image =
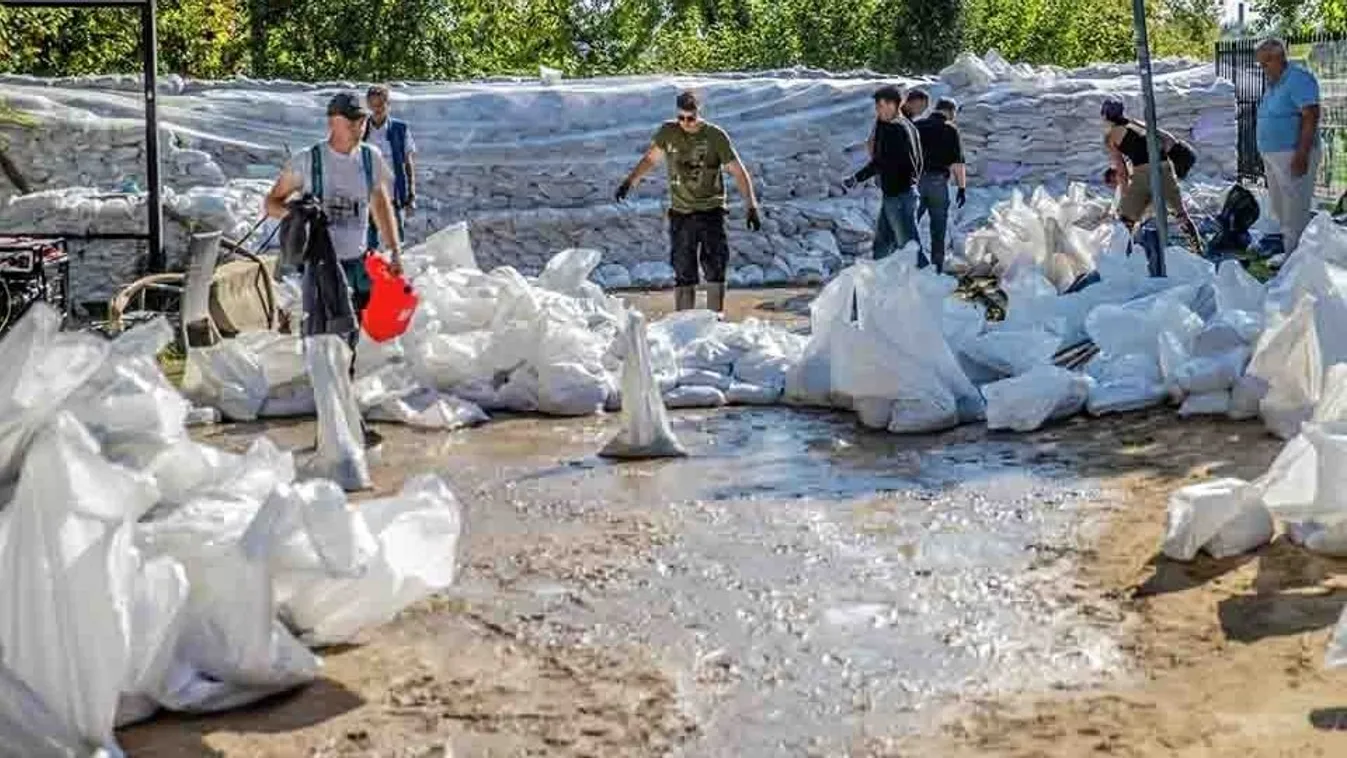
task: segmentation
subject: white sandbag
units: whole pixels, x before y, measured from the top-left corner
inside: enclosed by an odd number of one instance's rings
[[[538,410],[548,415],[569,417],[590,415],[600,412],[604,407],[611,389],[609,377],[601,370],[594,370],[582,364],[569,362],[544,365],[538,369]]]
[[[1246,373],[1236,381],[1231,391],[1230,409],[1228,415],[1232,420],[1246,420],[1255,418],[1259,415],[1262,398],[1266,395],[1268,388],[1267,384],[1264,380]]]
[[[730,373],[732,365],[743,354],[742,350],[733,349],[714,336],[709,335],[695,340],[682,349],[679,356],[680,364],[686,369],[702,369],[725,374]]]
[[[1169,500],[1165,541],[1161,550],[1168,558],[1180,561],[1191,561],[1204,547],[1214,557],[1221,558],[1251,550],[1270,540],[1274,531],[1271,516],[1261,503],[1257,488],[1240,479],[1224,478],[1185,487],[1173,493]]]
[[[1340,363],[1329,367],[1324,379],[1321,395],[1312,415],[1312,421],[1319,423],[1326,422],[1347,421],[1347,364]]]
[[[744,405],[767,406],[778,404],[784,392],[782,386],[762,386],[741,382],[734,382],[725,393],[728,405]]]
[[[37,436],[27,454],[12,502],[0,514],[0,572],[5,578],[6,590],[0,597],[0,662],[31,688],[65,728],[93,744],[111,745],[119,697],[133,664],[129,608],[138,563],[131,539],[133,521],[153,505],[158,495],[149,479],[103,460],[92,437],[72,415],[62,412]]]
[[[964,342],[960,351],[969,359],[996,372],[1005,377],[1019,376],[1039,366],[1049,365],[1061,345],[1061,336],[1044,329],[999,329],[988,331]]]
[[[1088,376],[1054,366],[1038,366],[1019,376],[989,384],[982,389],[987,401],[987,428],[991,430],[1004,429],[1025,432],[1035,430],[1050,420],[1068,417],[1080,412],[1088,401],[1092,380]]]
[[[1114,359],[1101,358],[1091,363],[1092,370],[1096,362],[1102,365],[1094,375],[1096,382],[1091,388],[1087,408],[1089,414],[1097,416],[1111,413],[1135,411],[1163,403],[1168,393],[1159,369],[1158,361],[1150,355],[1133,354]]]
[[[1303,422],[1310,419],[1322,392],[1323,368],[1315,316],[1315,298],[1307,296],[1299,301],[1289,318],[1265,332],[1260,340],[1249,365],[1248,373],[1265,381],[1269,389],[1260,404],[1260,411],[1269,430],[1284,439],[1294,436]]]
[[[490,418],[479,406],[466,400],[423,387],[416,391],[386,400],[367,411],[365,416],[368,420],[402,424],[414,428],[432,430],[450,431],[479,425],[487,422]]]
[[[680,374],[678,380],[678,386],[694,387],[699,386],[713,387],[726,392],[734,381],[730,375],[711,370],[696,368],[685,368]]]
[[[25,452],[30,442],[69,397],[97,372],[110,352],[109,344],[101,338],[86,334],[65,334],[60,332],[61,315],[45,303],[36,303],[0,341],[0,386],[0,486],[13,481],[25,461]]]
[[[174,335],[165,318],[160,316],[121,335],[111,343],[109,355],[94,375],[70,397],[67,407],[96,438],[105,456],[114,461],[138,468],[149,463],[151,459],[186,436],[185,426],[190,404],[169,382],[156,362],[157,354],[174,340]]]
[[[559,293],[578,297],[581,293],[581,286],[588,278],[598,264],[602,256],[601,251],[589,249],[567,249],[556,254],[548,262],[538,277],[537,286]]]
[[[0,756],[7,758],[122,758],[122,752],[114,745],[101,748],[86,741],[56,714],[51,711],[36,692],[5,666],[0,663]]]
[[[405,259],[444,270],[450,270],[458,268],[476,271],[478,267],[472,247],[467,223],[461,221],[440,230],[426,239],[422,244],[408,248],[403,255]]]
[[[799,362],[795,364],[787,374],[785,397],[787,402],[805,406],[828,407],[834,405],[838,393],[833,390],[832,369],[835,335],[850,323],[855,305],[857,266],[845,270],[826,285],[810,306],[811,335]]]
[[[183,393],[195,404],[218,408],[226,418],[236,421],[255,421],[267,398],[270,388],[257,356],[238,340],[223,340],[215,345],[201,348],[190,348],[187,353],[182,384]]]
[[[377,551],[369,556],[359,577],[335,578],[325,574],[288,571],[277,575],[277,597],[284,620],[310,645],[326,645],[349,642],[363,630],[390,621],[405,608],[451,585],[456,577],[462,521],[461,507],[448,487],[438,476],[422,475],[409,479],[397,496],[361,503],[357,513],[377,542]]]
[[[1158,348],[1157,337],[1163,331],[1170,331],[1179,337],[1181,344],[1188,348],[1202,328],[1202,321],[1181,300],[1181,294],[1164,293],[1156,298],[1148,298],[1123,305],[1104,304],[1092,310],[1086,319],[1086,330],[1104,356],[1119,356],[1136,354],[1155,355]]]
[[[1286,523],[1286,533],[1291,542],[1317,554],[1340,558],[1347,557],[1347,518],[1326,523],[1317,521],[1290,522]]]
[[[1261,493],[1262,502],[1277,517],[1287,521],[1313,518],[1318,514],[1315,508],[1318,476],[1318,455],[1314,444],[1302,432],[1287,443],[1265,473],[1254,482]]]
[[[1209,392],[1188,395],[1178,410],[1178,416],[1185,417],[1204,415],[1228,415],[1231,410],[1231,390],[1218,390]]]
[[[1304,439],[1313,447],[1315,468],[1313,504],[1308,513],[1300,514],[1321,521],[1330,521],[1347,518],[1347,459],[1347,422],[1306,423],[1303,428]],[[1287,475],[1304,476],[1293,469]],[[1290,509],[1282,508],[1283,513]],[[1287,464],[1295,462],[1288,459]]]
[[[360,412],[349,376],[350,350],[341,337],[334,335],[318,335],[306,339],[306,350],[317,409],[317,447],[311,470],[313,475],[334,480],[347,491],[364,490],[372,486],[365,450]]]
[[[633,458],[667,457],[687,455],[685,450],[674,435],[670,425],[664,403],[654,377],[644,316],[634,309],[629,312],[626,329],[621,338],[625,343],[622,377],[622,430],[610,440],[599,454],[606,457]]]
[[[1240,347],[1252,347],[1256,342],[1263,329],[1261,315],[1244,311],[1220,311],[1206,324],[1193,342],[1192,350],[1195,355],[1204,356],[1219,355]]]
[[[680,386],[663,394],[663,399],[666,407],[672,409],[721,407],[726,404],[725,394],[717,388],[705,386]]]
[[[190,593],[175,663],[156,697],[167,709],[191,712],[213,712],[237,707],[314,681],[321,669],[321,661],[298,642],[278,619],[270,563],[276,539],[272,530],[287,504],[283,499],[269,499],[236,543],[201,548],[180,557],[188,575]]]
[[[1248,348],[1238,347],[1223,355],[1216,357],[1203,357],[1193,358],[1178,368],[1176,379],[1178,384],[1186,392],[1192,394],[1202,394],[1229,390],[1242,375],[1251,353]]]
[[[852,407],[856,414],[859,422],[862,426],[871,429],[887,430],[893,415],[893,400],[888,398],[859,397],[853,398]]]
[[[943,384],[929,382],[914,385],[910,390],[905,390],[892,400],[892,408],[888,429],[891,433],[930,433],[954,428],[960,424],[959,401]]]
[[[764,349],[746,353],[735,362],[733,372],[734,379],[739,383],[768,388],[784,389],[787,375],[795,362],[790,357],[770,350]]]
[[[1220,264],[1215,282],[1217,307],[1221,311],[1243,311],[1251,313],[1262,313],[1265,295],[1265,286],[1248,273],[1238,260],[1226,260]]]
[[[184,567],[175,559],[165,555],[138,565],[130,608],[130,625],[131,655],[127,676],[119,703],[116,723],[118,728],[147,719],[160,708],[156,696],[173,667],[189,593],[189,586]]]
[[[1334,629],[1333,635],[1329,643],[1325,659],[1325,668],[1335,669],[1347,666],[1347,608],[1344,609]]]
[[[500,409],[523,413],[537,412],[539,408],[540,380],[537,370],[531,366],[524,365],[512,372],[506,383],[497,389],[493,406],[483,403],[483,407],[492,410]],[[482,402],[470,395],[464,395],[476,402]]]

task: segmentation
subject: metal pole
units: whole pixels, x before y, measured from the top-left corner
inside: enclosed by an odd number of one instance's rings
[[[1158,135],[1150,56],[1146,24],[1145,0],[1133,0],[1134,25],[1138,54],[1139,70],[1144,101],[1150,178],[1151,200],[1159,243],[1158,255],[1149,262],[1151,277],[1165,277],[1165,252],[1168,245],[1167,215],[1162,184],[1161,145]]]
[[[148,226],[149,246],[147,267],[150,272],[163,272],[166,268],[166,258],[163,243],[163,214],[160,179],[159,136],[157,116],[157,43],[155,1],[149,0],[141,6],[141,42],[143,55],[146,128],[146,151],[148,195]]]

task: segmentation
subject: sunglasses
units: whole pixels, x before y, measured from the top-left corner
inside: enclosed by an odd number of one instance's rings
[[[694,114],[692,115],[682,114],[677,115],[677,122],[682,123],[691,124],[697,122],[698,116]]]

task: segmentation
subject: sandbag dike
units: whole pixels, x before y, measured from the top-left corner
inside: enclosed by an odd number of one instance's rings
[[[535,80],[395,84],[394,112],[411,123],[418,145],[418,194],[422,207],[406,231],[413,244],[453,222],[468,221],[478,260],[485,268],[507,265],[535,276],[556,251],[579,246],[603,253],[593,280],[608,288],[666,286],[672,281],[663,222],[664,174],[656,170],[625,205],[612,203],[612,191],[635,162],[660,121],[671,117],[674,94],[688,87],[702,94],[708,118],[728,129],[756,182],[764,208],[764,232],[748,233],[737,196],[731,221],[732,285],[811,283],[827,279],[869,249],[878,195],[872,188],[845,194],[839,180],[864,162],[864,144],[873,118],[871,93],[879,84],[925,85],[934,97],[953,95],[964,105],[961,120],[973,186],[1006,188],[1047,183],[1060,193],[1071,180],[1095,180],[1106,163],[1097,113],[1105,96],[1120,96],[1140,114],[1139,81],[1132,66],[1103,65],[1073,70],[1010,65],[992,52],[983,58],[967,55],[932,80],[895,79],[871,72],[842,74],[805,70],[717,75],[637,77],[565,81],[549,86]],[[288,154],[323,138],[325,101],[337,89],[364,89],[360,83],[204,82],[168,78],[159,101],[170,262],[180,264],[189,229],[218,229],[240,235],[259,213],[261,197]],[[19,199],[0,181],[0,231],[119,232],[144,229],[144,199],[140,194],[114,194],[128,178],[144,187],[142,100],[135,77],[47,79],[0,77],[0,98],[32,115],[33,126],[0,126],[0,141],[37,193]],[[1156,63],[1157,109],[1165,126],[1198,146],[1197,176],[1230,177],[1235,169],[1235,103],[1232,85],[1217,78],[1212,64],[1168,59]],[[74,272],[74,295],[80,301],[104,300],[139,271],[141,254],[134,243],[88,246]],[[954,225],[966,232],[1006,191],[955,214]]]

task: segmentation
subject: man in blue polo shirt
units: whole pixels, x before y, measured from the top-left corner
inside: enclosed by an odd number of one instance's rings
[[[1312,214],[1314,185],[1322,154],[1318,130],[1320,117],[1320,98],[1319,85],[1314,75],[1302,67],[1288,63],[1286,47],[1282,41],[1270,38],[1256,48],[1256,60],[1265,73],[1267,85],[1257,111],[1257,146],[1263,160],[1272,210],[1280,225],[1286,252],[1293,252]]]

